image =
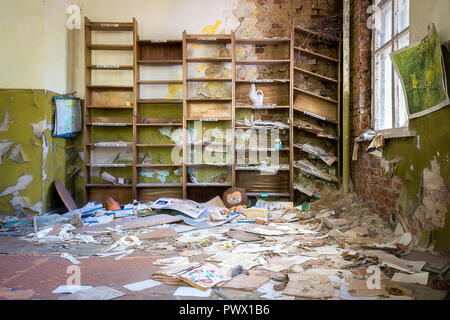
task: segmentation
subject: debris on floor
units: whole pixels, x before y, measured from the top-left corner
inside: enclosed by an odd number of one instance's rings
[[[357,196],[333,192],[317,201],[296,206],[291,202],[281,202],[258,199],[253,207],[248,207],[241,201],[246,198],[244,190],[231,190],[220,197],[216,197],[205,203],[197,203],[193,201],[163,198],[153,202],[135,202],[121,207],[112,197],[105,203],[91,202],[82,208],[59,215],[42,215],[32,220],[2,219],[2,228],[20,227],[35,232],[25,233],[19,239],[38,245],[60,245],[60,257],[73,264],[79,264],[93,256],[101,257],[106,263],[143,255],[159,268],[149,278],[121,286],[129,290],[124,293],[107,286],[93,287],[86,283],[78,288],[62,286],[53,291],[61,299],[112,299],[162,286],[173,286],[175,296],[230,300],[237,299],[267,299],[274,300],[319,299],[348,300],[417,299],[429,291],[442,298],[446,296],[428,287],[434,274],[446,280],[449,262],[430,253],[419,251],[415,248],[410,234],[404,231],[400,224],[393,227],[363,205]],[[64,249],[69,243],[94,245],[98,250],[92,255],[69,253]],[[0,293],[5,298],[32,296],[31,291],[14,293],[3,287]],[[76,227],[70,223],[74,215],[80,217],[81,226]]]

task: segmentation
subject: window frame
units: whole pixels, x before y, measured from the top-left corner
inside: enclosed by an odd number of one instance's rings
[[[392,86],[391,94],[392,104],[391,113],[392,111],[392,124],[390,128],[382,129],[375,129],[375,100],[376,90],[375,68],[377,55],[389,47],[391,48],[391,53],[399,49],[395,47],[399,40],[407,34],[410,35],[410,17],[409,17],[408,25],[405,29],[398,33],[396,33],[396,0],[381,0],[377,5],[381,10],[391,2],[392,6],[391,19],[391,39],[377,49],[376,48],[376,28],[373,28],[372,32],[371,49],[371,97],[372,95],[371,104],[371,126],[378,132],[390,132],[388,133],[403,132],[409,128],[409,118],[405,126],[400,127],[396,127],[396,118],[395,111],[397,106],[395,90],[396,86],[395,78],[396,72],[394,66],[392,66],[392,72],[391,76]]]

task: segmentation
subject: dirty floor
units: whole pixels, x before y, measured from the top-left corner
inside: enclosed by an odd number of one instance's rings
[[[210,221],[201,221],[204,227],[194,227],[183,220],[124,231],[119,227],[107,228],[100,235],[87,232],[76,233],[76,228],[66,224],[56,224],[37,230],[22,228],[0,232],[0,300],[11,299],[54,300],[69,297],[73,295],[51,292],[60,286],[73,283],[73,266],[79,267],[79,281],[82,286],[106,287],[120,291],[123,295],[114,299],[155,300],[211,299],[216,300],[295,300],[312,299],[353,300],[448,300],[450,258],[438,256],[434,251],[417,248],[411,235],[403,230],[399,222],[386,222],[362,204],[356,195],[344,196],[338,193],[333,194],[308,206],[290,207],[276,202],[266,205],[269,221],[265,224],[250,223],[241,217],[213,226]],[[194,287],[180,276],[207,265],[212,266],[217,274],[223,273],[224,280],[213,286],[211,291],[194,290],[189,296],[174,295],[179,287]],[[129,290],[123,286],[150,279],[158,282],[155,286],[137,291]],[[151,232],[160,231],[162,227],[169,238]],[[153,212],[150,216],[165,213]]]

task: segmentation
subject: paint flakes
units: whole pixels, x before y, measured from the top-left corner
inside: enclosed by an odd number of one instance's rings
[[[26,189],[28,185],[33,179],[34,178],[30,175],[24,175],[20,177],[19,177],[16,185],[10,186],[6,188],[0,193],[0,197],[1,197],[12,194],[18,191]]]
[[[443,228],[445,225],[445,217],[447,210],[447,204],[450,203],[450,195],[444,183],[444,181],[440,174],[440,167],[435,157],[431,162],[431,168],[425,168],[423,171],[423,181],[421,193],[423,198],[420,204],[413,213],[414,218],[418,220],[418,226],[421,230],[417,231],[431,231]]]
[[[32,123],[30,124],[33,128],[33,132],[34,136],[38,138],[42,138],[43,134],[45,130],[51,130],[51,124],[48,124],[46,119],[36,123]]]
[[[13,161],[17,162],[18,163],[23,163],[26,161],[28,161],[24,155],[23,150],[22,152],[21,144],[19,144],[15,146],[11,152],[8,158]]]
[[[9,110],[6,110],[4,117],[4,119],[1,126],[0,127],[0,132],[4,132],[8,130],[9,123],[10,123],[12,119],[11,119],[9,114]]]
[[[0,164],[4,163],[2,161],[3,155],[4,155],[9,151],[11,147],[14,143],[14,141],[6,140],[0,140]]]

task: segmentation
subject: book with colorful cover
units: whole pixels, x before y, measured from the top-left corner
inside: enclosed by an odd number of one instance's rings
[[[205,291],[209,289],[222,282],[232,279],[228,276],[227,276],[224,270],[210,263],[206,263],[206,264],[180,275],[179,278],[193,286],[201,290]]]

